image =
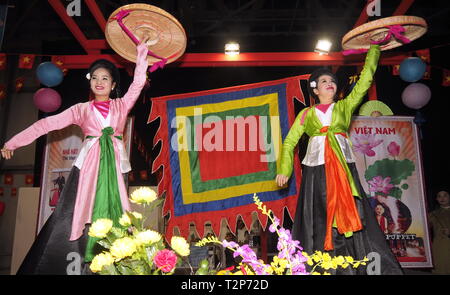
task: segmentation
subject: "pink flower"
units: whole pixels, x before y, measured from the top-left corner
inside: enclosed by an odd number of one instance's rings
[[[368,181],[369,187],[369,191],[372,192],[380,192],[386,194],[388,194],[390,190],[394,187],[394,185],[390,183],[392,177],[388,177],[384,178],[381,176],[377,176],[372,179],[373,180]]]
[[[390,155],[396,157],[394,156],[398,156],[400,152],[400,147],[396,142],[392,141],[388,146],[387,149]]]
[[[165,249],[156,253],[155,258],[154,256],[154,261],[156,265],[161,271],[166,273],[170,272],[174,269],[177,262],[177,257],[174,251],[173,251]]]
[[[353,149],[355,152],[359,152],[368,156],[371,157],[375,156],[376,153],[372,149],[377,146],[383,142],[383,140],[375,140],[375,135],[369,134],[365,135],[353,136]]]

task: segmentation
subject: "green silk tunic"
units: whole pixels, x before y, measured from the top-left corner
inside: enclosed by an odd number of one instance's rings
[[[305,133],[311,138],[315,136],[327,136],[330,142],[332,148],[346,172],[348,177],[353,195],[359,197],[359,193],[352,177],[344,156],[335,136],[338,132],[347,134],[352,118],[352,114],[359,105],[371,85],[377,66],[381,48],[377,45],[372,45],[367,54],[363,70],[358,81],[349,95],[345,99],[337,101],[332,112],[332,120],[327,132],[322,134],[320,131],[323,126],[316,114],[314,105],[313,107],[303,109],[297,116],[283,143],[281,155],[281,162],[277,173],[290,177],[292,173],[293,169],[294,149],[298,142],[301,136]],[[301,122],[304,112],[309,110],[305,117],[302,125]]]

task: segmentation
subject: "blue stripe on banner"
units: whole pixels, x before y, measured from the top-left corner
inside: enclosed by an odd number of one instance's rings
[[[289,130],[288,113],[286,95],[286,82],[281,84],[250,89],[226,93],[214,94],[167,101],[166,106],[168,114],[168,135],[169,145],[176,144],[171,142],[172,137],[176,135],[176,128],[172,128],[171,123],[172,119],[175,118],[177,108],[206,104],[217,103],[264,95],[272,93],[278,93],[278,98],[279,114],[287,114],[280,116],[281,130],[283,141]],[[179,162],[178,153],[170,147],[169,153],[172,178],[172,184],[174,200],[174,212],[175,216],[180,216],[200,212],[223,210],[235,207],[251,204],[253,203],[253,194],[244,195],[226,199],[201,203],[183,204],[181,187]],[[256,192],[262,202],[278,200],[289,196],[298,194],[296,187],[295,174],[293,174],[288,187],[278,191],[260,192]]]

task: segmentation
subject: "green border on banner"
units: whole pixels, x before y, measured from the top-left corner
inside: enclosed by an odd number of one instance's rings
[[[194,149],[190,149],[188,153],[191,172],[191,179],[193,191],[195,193],[199,193],[216,189],[228,187],[250,183],[275,179],[276,173],[276,162],[267,162],[268,166],[268,170],[236,176],[205,181],[201,181],[199,165],[195,165],[198,160],[198,152]],[[232,117],[234,118],[238,116],[246,117],[251,116],[265,116],[270,119],[269,104],[255,107],[249,107],[221,112],[207,114],[216,116],[223,120],[227,119],[227,117]],[[191,143],[195,144],[196,127],[194,125],[197,116],[191,116],[186,119],[190,121],[193,131],[190,134]],[[269,132],[271,123],[269,119],[266,122],[266,128],[262,128],[266,142],[271,142],[271,132]],[[268,151],[270,146],[266,146],[266,151]]]

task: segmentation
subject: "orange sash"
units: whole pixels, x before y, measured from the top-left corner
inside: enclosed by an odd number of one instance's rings
[[[325,168],[326,178],[327,200],[327,211],[326,232],[324,244],[324,250],[326,251],[333,250],[332,227],[335,218],[338,231],[341,234],[358,231],[362,229],[362,225],[356,206],[350,185],[345,171],[331,146],[327,135],[325,142]],[[329,126],[325,126],[319,131],[322,133],[327,133]],[[333,136],[339,134],[347,137],[346,133],[335,133],[328,136]]]

